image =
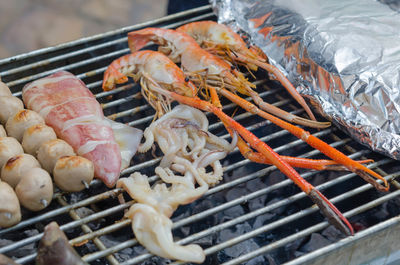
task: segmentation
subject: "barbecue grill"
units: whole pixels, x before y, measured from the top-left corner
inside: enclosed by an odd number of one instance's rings
[[[204,197],[189,205],[179,207],[172,218],[174,222],[174,237],[180,244],[199,243],[208,255],[205,264],[306,264],[358,264],[373,261],[377,264],[393,264],[400,257],[398,248],[400,223],[400,186],[395,179],[400,173],[398,162],[374,153],[363,147],[335,128],[310,131],[314,134],[354,159],[373,158],[375,162],[368,165],[391,182],[391,192],[382,194],[351,172],[319,172],[300,170],[301,175],[323,192],[344,214],[358,231],[354,236],[345,238],[326,221],[308,198],[273,166],[255,164],[243,158],[237,149],[222,161],[224,168],[224,180],[218,185],[210,189]],[[149,254],[134,238],[130,225],[130,220],[123,219],[123,213],[134,203],[126,196],[126,203],[120,205],[116,195],[123,193],[121,189],[108,189],[98,181],[93,181],[89,190],[78,193],[68,194],[57,191],[49,208],[37,213],[23,212],[23,220],[16,226],[0,230],[0,252],[13,257],[18,263],[33,264],[36,253],[37,243],[41,238],[44,226],[53,220],[57,221],[84,260],[92,264],[163,264],[168,261]],[[103,72],[112,60],[128,53],[126,32],[150,26],[172,28],[197,20],[216,19],[209,5],[184,12],[102,34],[8,58],[0,61],[0,75],[10,88],[15,96],[20,96],[22,87],[29,82],[61,70],[70,71],[83,80],[102,105],[105,115],[118,121],[143,129],[153,120],[154,112],[141,96],[139,84],[130,83],[108,92],[102,92],[101,87]],[[262,119],[245,112],[228,102],[223,102],[225,111],[281,154],[301,157],[320,158],[321,154],[293,136]],[[256,84],[264,100],[298,115],[304,115],[303,111],[278,83],[269,81],[264,73],[258,73]],[[160,160],[156,155],[148,153],[135,155],[130,167],[121,172],[121,177],[126,177],[136,170],[148,174],[153,182],[157,181],[153,170]],[[207,114],[211,132],[224,138],[231,139],[221,124],[212,114]]]

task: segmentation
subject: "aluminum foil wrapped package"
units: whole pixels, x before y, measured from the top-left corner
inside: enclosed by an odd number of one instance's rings
[[[355,139],[374,150],[400,160],[400,14],[395,5],[389,5],[373,0],[278,0],[212,0],[212,5],[218,16],[220,22],[228,24],[237,30],[242,30],[249,35],[252,42],[263,50],[269,58],[270,62],[281,69],[293,83],[301,94],[311,100],[322,114],[346,131]]]

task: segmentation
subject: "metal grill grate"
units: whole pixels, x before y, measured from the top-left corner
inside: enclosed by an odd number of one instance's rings
[[[313,233],[320,232],[329,226],[304,194],[272,166],[258,165],[242,159],[237,149],[224,160],[224,181],[208,191],[204,197],[190,205],[180,207],[173,217],[174,225],[174,234],[181,244],[196,242],[203,246],[207,255],[207,263],[238,264],[258,257],[258,261],[273,264],[271,259],[281,257],[279,263],[292,261],[294,265],[308,259],[296,261],[294,256],[282,254],[292,244],[306,239]],[[74,194],[57,193],[50,207],[38,213],[23,212],[23,220],[17,226],[0,230],[0,239],[12,240],[0,248],[0,253],[17,256],[15,261],[25,264],[33,264],[36,246],[42,235],[43,227],[52,220],[56,220],[85,261],[95,264],[113,264],[164,263],[162,259],[154,258],[139,246],[130,228],[130,221],[122,219],[124,211],[134,202],[129,201],[121,206],[115,197],[123,191],[119,189],[108,190],[98,181],[93,181],[90,190]],[[149,22],[17,56],[0,61],[0,75],[16,96],[20,96],[23,85],[33,80],[46,76],[59,70],[67,70],[81,78],[93,92],[101,103],[106,116],[142,129],[152,121],[154,112],[141,97],[138,85],[131,83],[109,92],[101,92],[102,74],[112,60],[128,52],[126,32],[150,26],[174,28],[191,21],[215,19],[209,5]],[[350,221],[363,223],[369,212],[379,209],[384,204],[399,198],[400,191],[394,178],[400,175],[400,169],[393,160],[377,155],[355,143],[339,131],[333,128],[311,132],[355,159],[373,158],[376,162],[368,166],[392,180],[392,193],[379,193],[352,173],[340,172],[320,172],[300,171],[302,176],[313,183],[343,211]],[[264,120],[237,109],[233,103],[224,102],[225,111],[281,154],[315,158],[322,157],[318,151],[313,150],[301,141]],[[296,114],[304,114],[280,86],[265,80],[261,77],[256,83],[263,99]],[[152,182],[157,181],[153,170],[160,160],[148,154],[135,156],[132,166],[122,172],[123,178],[136,170],[152,176]],[[224,138],[230,137],[213,115],[206,114],[210,121],[210,131]],[[239,257],[228,256],[227,251],[249,241],[257,243],[250,244]],[[383,219],[370,224],[378,225],[383,229],[388,228],[398,212],[393,211]],[[243,230],[236,236],[229,237],[240,225],[252,228]],[[257,218],[270,214],[275,217],[263,221],[256,227]],[[363,237],[373,233],[373,226],[363,232]],[[341,243],[331,242],[327,247],[334,248]],[[40,232],[33,235],[27,232],[32,230]],[[28,249],[22,254],[17,252],[21,249]]]

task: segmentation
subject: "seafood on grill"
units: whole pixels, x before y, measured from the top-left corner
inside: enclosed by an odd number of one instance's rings
[[[45,227],[43,235],[39,243],[35,264],[40,265],[87,265],[88,263],[84,262],[74,248],[69,244],[68,239],[64,233],[60,228],[56,222],[52,222]]]
[[[227,67],[227,63],[202,49],[191,37],[184,33],[166,29],[154,28],[145,29],[128,33],[128,41],[132,52],[143,47],[147,42],[152,41],[160,45],[159,50],[166,54],[175,61],[180,61],[183,68],[191,72],[189,76],[194,72],[205,71],[208,79],[214,74],[222,81],[214,84],[223,86],[221,87],[212,87],[217,91],[249,112],[260,116],[270,121],[276,125],[288,131],[314,148],[320,151],[331,159],[344,166],[350,171],[355,173],[371,184],[377,189],[381,191],[389,191],[389,185],[387,180],[377,173],[358,162],[351,159],[336,149],[312,135],[308,132],[260,109],[255,105],[240,97],[228,90],[223,88],[225,86],[230,89],[246,94],[248,91],[256,103],[260,105],[259,101],[253,97],[252,92],[246,88],[248,86],[246,82],[242,82],[244,78],[238,72]],[[240,152],[250,159],[263,155],[255,153],[242,148]],[[218,106],[219,102],[218,98],[212,97],[214,92],[210,91],[211,101],[214,106]],[[239,139],[239,148],[245,147],[245,144],[240,144],[242,139]],[[231,80],[234,86],[229,88]],[[381,180],[383,185],[376,181]],[[212,86],[206,85],[210,88]]]
[[[9,159],[13,157],[24,153],[23,149],[21,145],[15,138],[11,137],[0,137],[0,167],[2,167],[6,164]]]
[[[199,21],[186,24],[176,29],[177,31],[186,33],[194,39],[203,49],[235,66],[242,65],[250,71],[252,70],[256,71],[259,67],[265,70],[274,76],[286,89],[291,95],[303,108],[312,120],[316,120],[314,115],[302,96],[298,92],[282,72],[276,67],[268,63],[265,54],[257,47],[247,45],[245,41],[240,36],[227,26],[213,21]],[[296,116],[291,119],[287,121],[295,122]]]
[[[6,137],[7,135],[5,130],[3,126],[0,124],[0,137]]]
[[[50,127],[44,124],[38,124],[30,127],[24,132],[21,143],[23,148],[26,153],[36,156],[37,152],[42,145],[48,141],[57,139],[57,137],[53,129]]]
[[[11,186],[5,182],[0,181],[0,228],[4,228],[7,227],[12,226],[20,222],[21,218],[21,214],[20,205],[18,198],[15,192]]]
[[[44,124],[44,120],[43,119],[39,114],[34,111],[23,109],[8,119],[5,127],[7,132],[8,136],[13,137],[19,141],[21,143],[22,139],[24,133],[29,127],[40,124]]]
[[[18,98],[11,95],[6,95],[8,96],[0,96],[0,123],[4,125],[5,125],[8,119],[13,116],[19,111],[23,110],[24,108],[23,102]]]
[[[270,148],[267,144],[263,142],[237,122],[225,114],[221,109],[206,101],[204,101],[195,96],[194,85],[189,82],[185,77],[183,72],[167,57],[159,52],[149,51],[141,51],[128,55],[124,56],[114,61],[106,71],[104,75],[103,86],[110,88],[115,87],[115,83],[119,82],[121,77],[132,76],[142,84],[142,92],[153,107],[156,106],[157,111],[169,110],[171,101],[177,101],[182,104],[188,105],[204,111],[212,112],[222,121],[232,137],[237,137],[237,145],[246,157],[252,158],[259,155],[263,161],[273,164],[293,181],[297,185],[319,206],[321,210],[330,220],[333,224],[345,233],[349,234],[353,233],[352,227],[334,205],[310,184],[303,179],[291,166]],[[148,69],[155,68],[157,75],[150,76]],[[293,162],[297,158],[293,158],[289,161]],[[254,149],[259,153],[254,153]],[[246,150],[242,147],[245,146]]]
[[[53,185],[52,180],[48,172],[42,168],[36,167],[26,172],[26,173],[21,179],[18,183],[15,188],[16,193],[20,203],[26,208],[32,211],[39,211],[47,207],[51,203],[53,195]]]
[[[1,180],[7,182],[14,189],[24,175],[26,175],[32,168],[41,167],[37,159],[31,155],[25,153],[18,155],[14,156],[7,161],[1,169],[0,177],[1,175]]]
[[[75,154],[74,150],[73,149],[68,143],[63,140],[59,139],[54,139],[48,141],[41,145],[37,152],[37,158],[44,169],[49,172],[53,172],[54,167],[58,159],[65,156],[74,156]]]
[[[100,179],[109,187],[113,187],[118,179],[122,165],[120,145],[118,144],[109,121],[105,121],[101,107],[93,95],[80,79],[65,71],[61,71],[47,77],[37,80],[26,85],[23,89],[23,99],[28,108],[38,112],[49,126],[53,128],[58,137],[64,140],[71,145],[77,154],[86,158],[93,162],[94,168],[95,176]],[[130,141],[124,136],[123,143],[129,142],[128,149],[134,149],[131,145],[136,145],[140,142],[142,131],[133,128],[126,130],[123,125],[119,130],[124,135],[128,132]],[[134,152],[122,152],[124,155],[124,166],[128,166]],[[48,169],[53,170],[56,161],[53,160]],[[68,157],[75,153],[69,152]]]
[[[204,87],[200,92],[216,106],[221,108],[221,105],[218,97],[218,93],[226,97],[225,93],[239,93],[245,95],[249,95],[260,108],[286,120],[311,127],[320,128],[325,128],[330,126],[330,122],[319,122],[303,118],[287,112],[272,105],[264,101],[253,88],[256,86],[247,80],[243,74],[228,62],[217,57],[204,50],[197,44],[195,40],[185,33],[168,29],[154,28],[146,28],[141,30],[128,33],[128,41],[131,51],[134,52],[140,49],[147,43],[151,41],[160,45],[159,50],[167,55],[175,63],[180,62],[182,67],[186,72],[185,74],[199,87]],[[235,98],[228,98],[239,105],[243,102],[234,99],[240,97],[235,95]]]
[[[75,192],[83,190],[92,180],[94,176],[94,168],[93,163],[89,160],[83,157],[79,156],[63,156],[56,161],[53,171],[53,175],[55,184],[61,189],[65,191],[71,192]]]
[[[156,174],[163,182],[150,186],[148,177],[136,172],[128,178],[119,179],[116,187],[123,187],[136,202],[125,215],[132,220],[132,228],[138,241],[154,254],[166,258],[199,263],[204,262],[205,256],[200,246],[196,245],[181,246],[173,242],[172,231],[172,221],[169,219],[179,205],[189,204],[204,194],[210,186],[216,185],[222,178],[223,172],[220,162],[236,145],[236,139],[230,145],[227,141],[208,132],[208,121],[205,115],[199,110],[183,105],[179,105],[153,122],[144,132],[145,142],[139,146],[139,152],[146,152],[156,141],[164,155],[159,165],[155,170]],[[207,172],[209,166],[212,170]]]

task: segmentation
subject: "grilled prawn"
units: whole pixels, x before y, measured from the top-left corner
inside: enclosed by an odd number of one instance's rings
[[[237,64],[242,65],[251,70],[257,70],[259,67],[269,72],[283,85],[292,96],[304,109],[312,120],[316,120],[311,110],[301,95],[297,91],[291,83],[278,68],[268,63],[267,62],[265,54],[259,49],[255,47],[248,48],[248,46],[240,36],[227,26],[213,21],[200,21],[189,23],[178,28],[177,31],[186,33],[192,37],[202,48],[233,65]]]

